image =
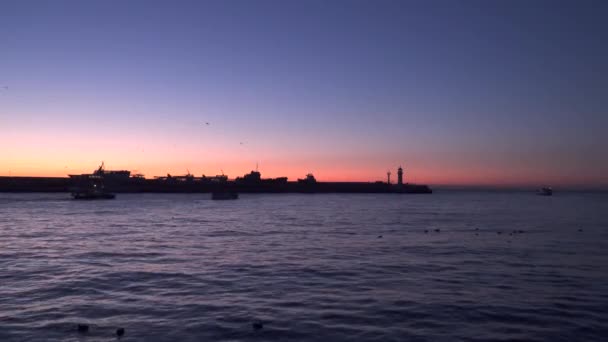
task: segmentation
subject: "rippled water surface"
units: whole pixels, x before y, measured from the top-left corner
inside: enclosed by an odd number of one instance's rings
[[[446,341],[463,340],[608,341],[608,195],[561,193],[549,198],[523,193],[489,193],[439,192],[432,195],[242,195],[238,201],[211,201],[206,194],[179,195],[123,194],[110,201],[71,201],[66,194],[0,194],[0,341],[113,341],[116,327],[127,329],[122,341],[268,341]],[[90,324],[90,331],[83,335],[74,329],[78,323]],[[252,322],[263,322],[263,329],[252,329]]]

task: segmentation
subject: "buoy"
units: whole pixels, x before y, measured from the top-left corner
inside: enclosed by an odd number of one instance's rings
[[[435,232],[440,232],[440,229],[435,229]]]
[[[259,322],[256,322],[252,323],[252,326],[254,330],[261,330],[263,327],[263,323]]]
[[[77,328],[78,332],[84,333],[89,331],[89,326],[85,324],[78,324]]]
[[[500,231],[498,231],[497,234],[499,234],[499,235],[503,233]]]
[[[376,238],[382,238],[384,236],[380,235]]]
[[[118,337],[122,337],[124,335],[125,331],[125,329],[123,328],[119,328],[116,330],[116,334]]]

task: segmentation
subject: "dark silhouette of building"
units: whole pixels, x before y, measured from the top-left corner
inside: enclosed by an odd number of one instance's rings
[[[398,169],[398,180],[397,184],[401,186],[402,184],[403,186],[403,170],[401,166]]]

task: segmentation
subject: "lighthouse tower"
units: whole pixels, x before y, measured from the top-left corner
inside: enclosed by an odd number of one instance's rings
[[[397,184],[399,185],[403,185],[403,170],[401,166],[398,169],[398,174],[397,172],[398,177],[398,181]]]

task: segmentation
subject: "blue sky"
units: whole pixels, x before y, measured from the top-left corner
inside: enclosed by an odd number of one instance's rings
[[[61,174],[92,169],[102,159],[111,167],[137,169],[149,176],[189,171],[211,174],[227,169],[234,176],[248,171],[259,161],[266,176],[288,175],[292,179],[311,171],[320,179],[383,180],[386,169],[404,164],[413,180],[434,183],[467,184],[536,184],[544,181],[567,184],[608,184],[607,138],[608,78],[608,5],[602,1],[175,1],[1,1],[0,6],[0,86],[8,87],[0,91],[0,142],[11,150],[0,154],[0,174]]]

